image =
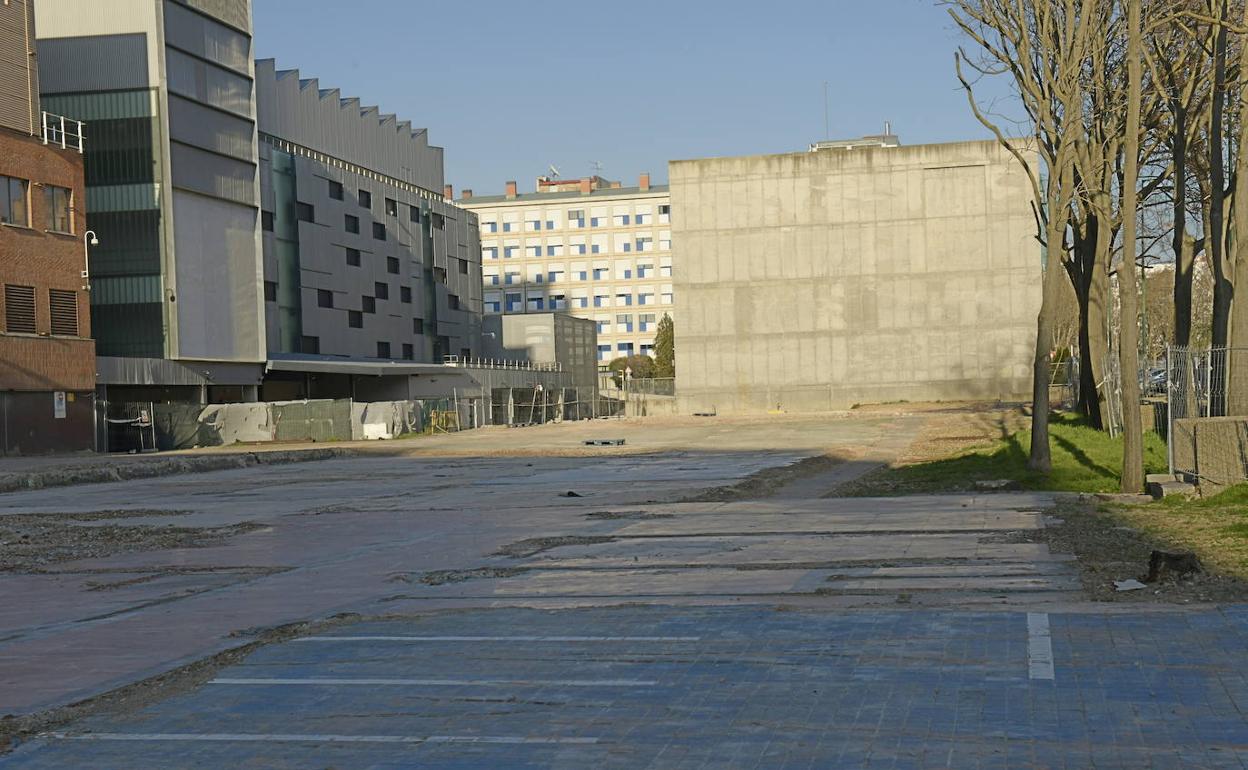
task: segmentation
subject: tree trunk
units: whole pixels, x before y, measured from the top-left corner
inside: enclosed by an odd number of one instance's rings
[[[1224,257],[1225,175],[1223,155],[1223,122],[1226,88],[1227,28],[1219,23],[1214,38],[1214,82],[1211,99],[1209,134],[1210,188],[1209,215],[1206,242],[1213,271],[1214,289],[1212,323],[1212,346],[1225,347],[1228,341],[1231,294]],[[1219,18],[1226,21],[1227,4],[1223,1],[1220,5]]]
[[[1140,403],[1138,352],[1139,301],[1136,268],[1139,155],[1141,111],[1141,55],[1142,51],[1141,0],[1126,0],[1128,35],[1127,55],[1128,75],[1127,108],[1124,153],[1122,219],[1123,245],[1118,284],[1120,299],[1120,360],[1124,440],[1121,491],[1125,493],[1142,493],[1144,489],[1143,444]]]
[[[1240,56],[1237,98],[1240,106],[1232,222],[1235,229],[1229,276],[1233,280],[1228,311],[1228,343],[1233,349],[1228,351],[1226,376],[1227,392],[1226,414],[1237,416],[1248,415],[1248,245],[1240,231],[1248,231],[1248,137],[1248,118],[1245,114],[1243,96],[1248,79],[1248,56],[1241,52]],[[1243,22],[1248,24],[1248,5],[1244,5]]]
[[[1050,368],[1054,314],[1056,310],[1062,279],[1062,246],[1067,222],[1050,194],[1049,217],[1046,228],[1047,257],[1043,275],[1042,304],[1037,320],[1037,333],[1033,364],[1033,399],[1032,428],[1028,469],[1048,474],[1052,468],[1049,434],[1049,395],[1051,372]],[[1059,171],[1058,190],[1064,190],[1069,183],[1070,173],[1067,167]]]

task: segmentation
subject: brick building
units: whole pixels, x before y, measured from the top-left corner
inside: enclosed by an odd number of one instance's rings
[[[85,194],[80,124],[44,115],[39,104],[32,0],[11,0],[0,6],[0,455],[93,449],[95,362],[84,277]]]

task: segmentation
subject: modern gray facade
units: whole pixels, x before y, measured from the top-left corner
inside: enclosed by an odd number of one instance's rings
[[[675,326],[677,392],[681,411],[822,410],[899,400],[1015,399],[1028,393],[1041,279],[1041,250],[1034,237],[1030,184],[1019,163],[994,140],[933,145],[828,147],[800,153],[671,162],[670,167],[678,320]]]
[[[316,79],[302,79],[298,70],[277,70],[272,59],[256,63],[267,345],[272,357],[309,356],[384,359],[440,363],[447,354],[468,357],[480,355],[482,290],[480,252],[476,216],[443,200],[443,150],[429,145],[427,131],[341,95],[337,89],[321,89]]]
[[[261,363],[266,359],[260,262],[258,152],[249,1],[235,0],[37,0],[41,87],[48,110],[73,113],[92,127],[86,156],[88,226],[100,235],[100,245],[91,253],[92,305],[99,355],[201,362]]]
[[[597,344],[596,325],[594,320],[553,312],[552,313],[507,315],[491,314],[484,317],[485,338],[484,343],[486,357],[514,361],[526,361],[538,364],[556,364],[567,376],[563,382],[566,386],[596,390],[598,383]]]

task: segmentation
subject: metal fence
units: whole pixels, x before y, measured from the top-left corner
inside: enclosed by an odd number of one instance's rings
[[[1166,408],[1166,430],[1170,471],[1199,480],[1216,488],[1248,480],[1248,348],[1224,348],[1202,349],[1170,347],[1162,366],[1151,368],[1147,374],[1150,389],[1164,391]]]

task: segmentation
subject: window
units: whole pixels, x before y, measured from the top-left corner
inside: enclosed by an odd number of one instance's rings
[[[600,243],[593,243],[591,246],[591,253],[596,254],[600,253]]]
[[[631,293],[620,293],[616,295],[616,305],[626,307],[632,305],[632,297]]]
[[[613,224],[616,226],[626,226],[630,224],[630,218],[628,214],[618,214],[613,217]]]
[[[652,344],[642,343],[640,346],[640,351],[641,355],[649,356],[654,358],[654,345]]]
[[[375,282],[374,289],[374,298],[383,300],[387,300],[389,298],[388,285],[387,283],[379,282]]]
[[[503,232],[512,232],[512,222],[503,222]]]
[[[569,227],[579,228],[583,228],[585,224],[585,210],[568,210],[568,223]]]
[[[398,213],[398,204],[396,200],[387,198],[385,200],[385,212],[387,216],[397,217]]]
[[[360,230],[359,218],[349,214],[345,216],[345,228],[348,233],[358,234]]]
[[[617,315],[615,321],[619,331],[630,333],[633,331],[633,325],[632,316],[627,314]]]
[[[458,262],[459,273],[466,275],[469,273],[469,262],[463,259],[459,259]]]
[[[519,247],[514,245],[512,246],[504,246],[504,258],[507,259],[514,258]]]
[[[610,321],[599,319],[596,322],[596,330],[598,334],[608,333],[610,325]]]
[[[386,227],[384,223],[374,222],[372,226],[372,234],[374,239],[384,241],[386,240]]]
[[[449,294],[447,299],[448,303],[448,308],[451,310],[461,310],[460,299],[458,296],[453,294]]]
[[[595,294],[593,300],[593,307],[605,307],[609,305],[609,295],[605,294]]]
[[[526,230],[531,231],[540,231],[542,223],[540,219],[532,219],[530,220],[526,220]]]
[[[598,345],[598,361],[604,361],[610,357],[611,349],[609,344]]]
[[[50,185],[44,185],[46,216],[46,230],[58,233],[72,234],[71,202],[72,192],[67,188]]]
[[[482,247],[482,253],[483,259],[498,259],[498,247]]]
[[[588,305],[588,297],[584,296],[575,296],[573,299],[574,306],[578,308],[586,308]]]
[[[639,225],[648,225],[652,223],[652,215],[648,213],[637,213],[634,217],[634,224]]]
[[[670,204],[661,204],[658,208],[660,223],[665,224],[670,222],[670,211],[671,207]]]
[[[444,225],[444,216],[434,212],[431,216],[431,225],[433,229],[443,229]]]
[[[588,280],[588,271],[582,268],[578,270],[574,270],[573,275],[573,280],[580,281],[584,281]]]
[[[497,299],[489,299],[487,298],[484,303],[486,313],[499,313],[501,308],[501,302]]]
[[[483,232],[494,233],[498,232],[498,223],[495,221],[491,221],[489,222],[483,222],[480,224],[480,228]]]
[[[264,281],[264,300],[267,302],[277,302],[277,283],[272,281]]]
[[[658,248],[662,250],[671,250],[671,241],[670,237],[660,237],[658,245]]]
[[[617,344],[617,352],[622,355],[627,356],[633,355],[634,347],[633,342],[621,342]]]
[[[650,331],[655,326],[656,320],[656,314],[650,313],[639,314],[639,331],[644,332]]]
[[[402,343],[402,358],[405,360],[414,360],[414,346],[410,343]]]
[[[504,283],[508,285],[516,284],[520,283],[520,272],[507,272],[504,277]]]
[[[579,243],[577,244],[573,244],[572,248],[576,254],[584,255],[586,252],[586,243]]]
[[[654,268],[652,264],[642,263],[637,264],[637,276],[639,279],[652,277],[654,272]]]
[[[603,218],[599,217],[594,217],[590,219],[590,227],[596,228],[602,226]]]
[[[332,291],[323,289],[317,289],[317,297],[318,307],[323,308],[333,308],[334,304]]]
[[[390,346],[389,342],[379,341],[377,343],[377,358],[384,358],[382,359],[390,358]]]
[[[412,302],[412,289],[408,286],[400,286],[400,303],[409,304]]]
[[[672,277],[672,266],[669,264],[665,265],[660,265],[660,275],[663,277]]]
[[[555,269],[557,270],[550,270],[547,274],[547,282],[550,283],[562,282],[564,278],[564,272],[561,270]]]
[[[561,294],[553,295],[549,298],[549,309],[554,310],[563,310],[567,309],[567,305],[566,296]]]
[[[394,257],[386,257],[387,267],[387,272],[396,275],[400,273],[400,262],[398,258]]]
[[[648,236],[641,236],[636,239],[636,250],[639,252],[653,251],[653,238]]]
[[[409,218],[410,222],[417,223],[421,222],[421,212],[419,207],[414,205],[409,207]]]
[[[315,222],[315,215],[314,208],[311,204],[300,202],[296,202],[296,217],[298,221],[309,222]]]
[[[23,333],[32,334],[36,333],[35,308],[35,291],[33,287],[12,285],[5,285],[6,331],[12,333]]]
[[[361,264],[361,253],[358,249],[347,247],[345,247],[346,265],[359,267]]]
[[[507,293],[505,296],[505,311],[509,313],[517,312],[522,309],[522,295],[518,293]]]
[[[344,197],[344,192],[343,185],[339,182],[331,180],[327,180],[329,198],[342,201]]]
[[[607,280],[609,271],[609,269],[604,267],[605,268],[594,268],[592,272],[593,280]]]
[[[301,336],[299,344],[299,352],[307,354],[320,354],[319,343],[319,337],[315,336]]]
[[[0,223],[18,226],[26,227],[30,225],[28,193],[29,184],[27,180],[11,177],[0,176]]]
[[[661,294],[661,303],[665,305],[669,305],[673,304],[673,294],[670,292],[666,292]]]
[[[361,311],[349,310],[348,313],[348,324],[350,328],[363,328],[363,315]]]
[[[527,256],[537,258],[542,256],[542,247],[538,245],[526,247]]]
[[[376,312],[376,301],[374,297],[368,296],[362,296],[362,312],[372,314]]]
[[[545,224],[546,230],[553,230],[556,226],[556,222],[553,220],[546,220]]]
[[[419,318],[413,318],[413,333],[419,335],[424,335],[424,324],[423,319]]]
[[[269,211],[261,211],[261,226],[263,231],[270,232],[274,232],[274,213]]]
[[[528,311],[540,311],[544,309],[544,302],[542,297],[538,296],[539,297],[530,297],[528,300]]]
[[[358,192],[358,202],[360,206],[367,209],[371,209],[371,192],[361,189]]]
[[[654,305],[654,296],[652,292],[638,293],[638,305]]]
[[[74,290],[50,289],[49,294],[50,320],[50,331],[52,335],[78,337],[79,333],[78,302],[77,294]]]

